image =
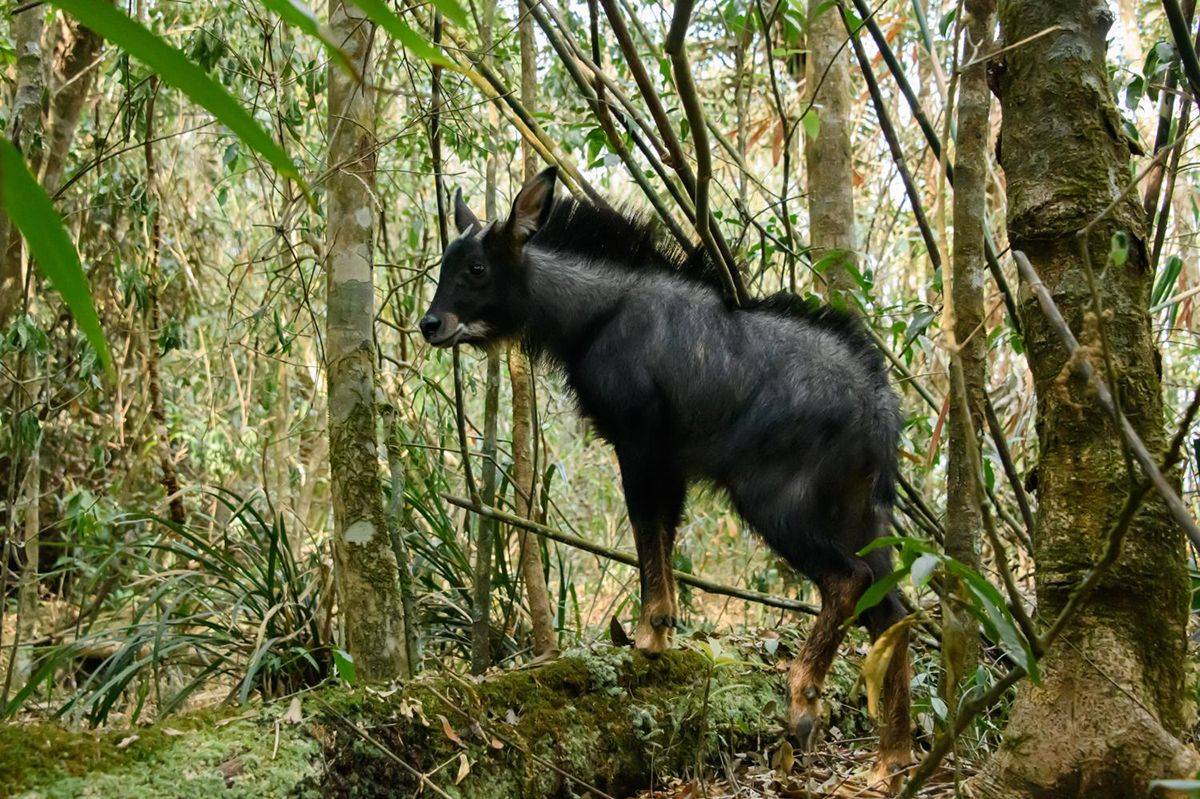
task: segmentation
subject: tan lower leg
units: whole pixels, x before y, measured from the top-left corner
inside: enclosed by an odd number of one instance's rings
[[[670,566],[670,554],[667,550],[665,536],[661,536],[655,552],[641,563],[643,579],[643,601],[640,619],[634,635],[635,647],[649,654],[660,654],[670,647],[673,633],[677,623],[678,609],[676,598],[674,576]]]
[[[908,657],[908,637],[906,633],[898,643],[885,677],[883,702],[884,710],[880,730],[880,751],[875,773],[880,777],[887,777],[891,786],[897,787],[902,775],[902,769],[912,763],[912,736],[910,716],[910,698],[909,694],[910,676]]]
[[[828,579],[821,583],[822,609],[799,655],[793,663],[789,675],[789,728],[800,744],[807,747],[815,743],[818,726],[823,714],[823,707],[820,698],[824,680],[845,633],[845,622],[852,613],[854,604],[864,587],[864,579],[852,572],[842,577]]]

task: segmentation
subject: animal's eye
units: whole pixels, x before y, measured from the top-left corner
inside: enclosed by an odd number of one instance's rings
[[[473,263],[470,268],[470,273],[474,276],[482,276],[485,272],[485,266],[481,263]]]

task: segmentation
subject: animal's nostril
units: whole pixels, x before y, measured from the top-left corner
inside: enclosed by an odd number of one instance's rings
[[[423,336],[428,340],[437,332],[441,325],[441,319],[436,315],[432,313],[428,313],[419,321],[419,329]]]

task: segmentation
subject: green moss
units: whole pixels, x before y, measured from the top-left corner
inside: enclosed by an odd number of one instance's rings
[[[239,719],[231,712],[194,714],[159,726],[123,732],[76,732],[49,724],[5,726],[0,731],[0,796],[39,797],[210,797],[214,791],[233,797],[287,796],[300,781],[315,773],[316,742],[292,726],[280,724],[277,748],[274,731],[279,708],[268,708],[254,714],[254,718]],[[122,747],[134,733],[137,737]]]
[[[419,787],[413,773],[423,773],[450,795],[473,799],[557,796],[588,791],[563,776],[564,772],[615,795],[628,795],[658,776],[684,773],[723,747],[751,746],[770,726],[784,696],[779,673],[769,667],[731,664],[715,668],[697,651],[675,650],[653,661],[629,649],[580,649],[553,662],[493,675],[479,682],[448,673],[431,673],[394,692],[329,688],[303,697],[303,724],[281,723],[286,703],[189,715],[137,731],[138,739],[119,747],[128,734],[73,732],[49,725],[0,729],[0,795],[36,797],[95,796],[202,796],[216,792],[233,796],[392,796],[412,794]]]

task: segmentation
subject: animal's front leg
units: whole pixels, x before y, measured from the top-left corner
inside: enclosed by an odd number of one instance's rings
[[[671,567],[673,531],[664,531],[661,526],[652,524],[646,529],[635,524],[635,535],[640,563],[642,608],[639,622],[635,632],[634,641],[637,648],[650,655],[657,656],[670,647],[678,615],[674,575]]]
[[[669,647],[679,615],[672,564],[675,531],[681,515],[687,485],[674,464],[662,456],[663,447],[617,447],[630,522],[633,528],[640,569],[642,609],[634,640],[637,649],[656,657]]]

